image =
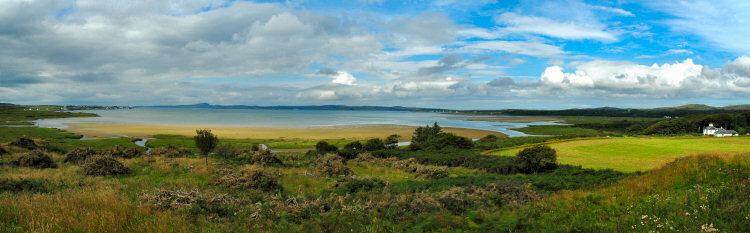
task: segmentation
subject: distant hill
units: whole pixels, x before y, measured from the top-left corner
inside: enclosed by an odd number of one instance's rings
[[[168,105],[146,106],[139,106],[135,108],[196,108],[219,109],[251,109],[274,110],[360,110],[383,111],[426,111],[435,112],[450,111],[446,109],[434,108],[401,107],[403,106],[357,106],[335,105],[300,106],[259,106],[237,105],[213,105],[206,103],[199,103],[201,104],[183,105]]]
[[[655,108],[650,110],[697,110],[701,111],[722,110],[750,110],[750,105],[747,104],[743,105],[733,105],[722,107],[715,107],[707,105],[701,104],[687,104],[689,105],[685,105],[673,107],[669,107]]]

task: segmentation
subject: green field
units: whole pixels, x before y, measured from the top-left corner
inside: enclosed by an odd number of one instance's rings
[[[558,162],[564,164],[579,165],[585,168],[610,168],[624,172],[644,171],[659,167],[676,158],[695,154],[717,152],[739,153],[750,151],[750,137],[730,137],[724,138],[702,137],[658,137],[638,138],[627,137],[623,138],[614,138],[570,141],[548,144],[558,152]],[[516,148],[489,153],[492,155],[513,156],[522,148]]]

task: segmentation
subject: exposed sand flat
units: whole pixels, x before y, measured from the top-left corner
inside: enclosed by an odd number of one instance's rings
[[[180,125],[151,125],[84,123],[68,124],[68,131],[73,131],[91,138],[100,137],[123,136],[148,137],[158,134],[170,134],[192,136],[197,128],[209,128],[221,138],[232,138],[236,139],[243,138],[274,139],[298,139],[309,140],[332,139],[355,139],[359,140],[376,137],[384,138],[392,134],[399,134],[404,141],[410,139],[416,127],[399,125],[358,125],[302,128],[286,127],[242,127],[220,126]],[[480,138],[490,134],[502,137],[508,136],[502,133],[484,130],[444,127],[444,131],[470,138]]]
[[[454,119],[470,121],[477,121],[498,122],[526,123],[545,121],[555,121],[560,120],[560,118],[551,116],[503,116],[505,115],[492,116],[478,115],[480,116],[464,117],[459,116],[453,117],[449,117],[449,119]]]

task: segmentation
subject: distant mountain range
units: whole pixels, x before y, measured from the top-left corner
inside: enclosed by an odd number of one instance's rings
[[[335,105],[300,106],[259,106],[237,105],[213,105],[206,103],[199,103],[201,104],[183,105],[169,105],[147,106],[138,106],[135,108],[196,108],[219,109],[251,109],[274,110],[360,110],[383,111],[428,111],[432,112],[453,111],[448,109],[432,108],[405,107],[399,106],[357,106]]]

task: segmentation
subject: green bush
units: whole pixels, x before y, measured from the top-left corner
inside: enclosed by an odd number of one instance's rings
[[[163,156],[169,158],[174,158],[185,157],[193,154],[192,151],[186,148],[177,147],[175,146],[169,145],[166,147],[154,148],[150,153],[151,155],[156,156]]]
[[[333,186],[337,194],[343,195],[360,192],[366,192],[374,190],[378,190],[382,189],[388,185],[387,182],[377,178],[348,178],[341,180],[337,181]]]
[[[363,144],[359,141],[352,141],[354,142],[347,143],[343,148],[343,150],[354,151],[362,151],[364,148]]]
[[[330,152],[334,152],[338,150],[338,149],[335,145],[331,145],[325,141],[320,141],[316,144],[315,149],[316,147],[316,152],[320,155],[324,155]]]
[[[227,159],[231,159],[236,158],[246,153],[247,153],[247,151],[239,148],[234,147],[233,144],[229,143],[222,143],[217,146],[214,151],[217,156],[221,158]],[[259,150],[255,150],[253,151],[257,151]]]
[[[537,173],[555,169],[557,166],[556,155],[556,151],[550,147],[546,145],[539,145],[524,149],[518,152],[516,156],[516,160],[517,164],[519,170],[525,173]]]
[[[36,150],[27,153],[17,158],[11,162],[14,165],[23,167],[46,168],[57,168],[57,165],[48,154],[38,150]]]
[[[355,159],[359,155],[361,151],[355,150],[348,150],[344,149],[336,152],[338,155],[347,160],[351,159]]]
[[[9,143],[10,146],[14,146],[22,148],[29,150],[34,150],[40,147],[34,140],[25,136],[20,136],[22,137],[17,138]]]
[[[363,147],[365,151],[374,151],[386,149],[385,143],[382,140],[378,138],[373,138],[368,140],[367,140]]]
[[[269,165],[282,164],[282,161],[275,155],[269,150],[261,150],[254,152],[254,153],[252,157],[255,164],[265,165],[263,166]]]
[[[94,176],[100,176],[119,175],[128,174],[132,173],[130,169],[120,162],[115,158],[109,155],[95,155],[86,160],[82,167],[85,175]]]

